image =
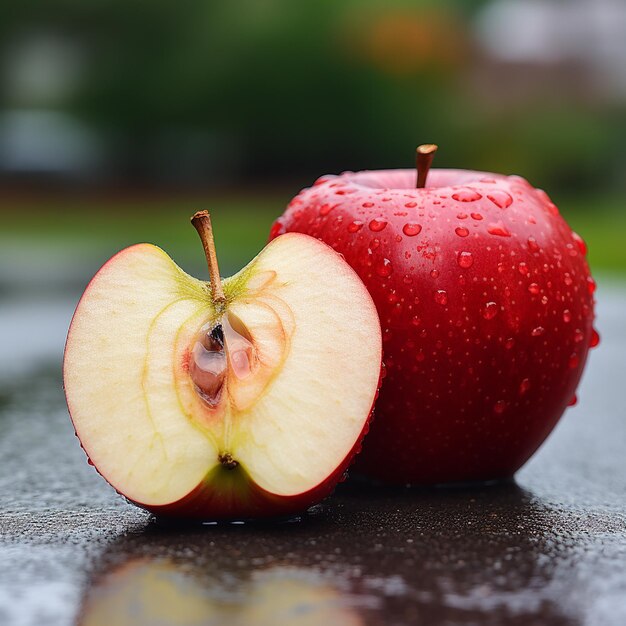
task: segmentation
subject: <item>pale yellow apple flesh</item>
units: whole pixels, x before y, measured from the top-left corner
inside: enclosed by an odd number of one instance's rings
[[[284,498],[308,492],[327,480],[356,445],[367,424],[378,386],[381,358],[380,326],[372,299],[357,275],[334,250],[306,235],[286,234],[273,241],[240,273],[222,282],[227,301],[218,304],[212,299],[210,285],[185,274],[160,248],[147,244],[134,245],[112,258],[95,276],[80,301],[68,334],[64,366],[64,382],[68,404],[78,437],[92,462],[109,483],[130,499],[149,508],[178,502],[199,486],[235,466],[264,491]]]

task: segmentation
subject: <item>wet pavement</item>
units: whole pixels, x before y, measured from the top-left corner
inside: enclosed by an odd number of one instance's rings
[[[73,433],[64,405],[59,364],[64,337],[75,300],[73,293],[35,297],[31,292],[0,300],[0,624],[8,626],[98,624],[356,625],[437,624],[626,624],[626,403],[623,396],[626,367],[626,286],[600,280],[598,325],[604,341],[593,354],[579,393],[580,403],[568,411],[554,433],[512,484],[468,489],[413,490],[376,488],[362,483],[345,483],[334,496],[298,520],[279,524],[174,527],[162,525],[115,494],[86,462]]]

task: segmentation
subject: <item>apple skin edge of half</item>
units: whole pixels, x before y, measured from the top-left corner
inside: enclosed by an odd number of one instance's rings
[[[361,450],[363,439],[368,432],[373,413],[373,406],[369,417],[357,441],[340,466],[321,483],[304,493],[286,497],[273,494],[255,484],[241,466],[231,471],[216,466],[199,486],[187,495],[175,503],[158,506],[148,506],[129,500],[138,507],[146,509],[160,518],[167,519],[204,520],[209,521],[246,520],[288,517],[302,512],[331,495],[339,483],[343,481],[347,471],[356,456]],[[221,482],[215,481],[217,473],[225,475]],[[213,513],[207,518],[207,511],[220,511]]]
[[[369,350],[372,357],[364,367],[369,371],[366,412],[362,401],[354,437],[344,447],[343,458],[329,467],[326,475],[300,492],[288,493],[276,493],[258,483],[243,462],[233,469],[213,464],[193,487],[171,499],[159,502],[137,496],[136,490],[126,489],[123,480],[111,478],[110,466],[102,468],[103,447],[95,455],[93,443],[85,433],[83,418],[75,418],[84,408],[76,409],[78,393],[76,388],[83,384],[90,385],[88,372],[82,372],[76,362],[77,345],[84,344],[86,340],[84,331],[75,333],[77,317],[83,316],[84,305],[93,296],[94,286],[102,275],[110,271],[116,263],[143,248],[155,250],[171,264],[177,272],[209,294],[209,285],[188,276],[160,249],[148,244],[139,244],[123,250],[107,261],[90,282],[79,302],[68,332],[63,364],[64,387],[69,411],[77,437],[91,464],[96,470],[116,491],[130,502],[162,518],[183,521],[215,521],[280,518],[300,513],[327,497],[344,477],[347,469],[361,449],[362,441],[368,431],[382,379],[382,340],[378,314],[369,293],[360,279],[339,254],[323,243],[307,235],[293,234],[275,240],[291,253],[288,265],[294,264],[301,248],[313,258],[327,259],[321,269],[309,259],[303,268],[311,274],[300,277],[305,286],[325,279],[321,273],[335,270],[339,277],[339,291],[346,281],[362,295],[364,304],[339,302],[347,309],[354,305],[358,312],[357,319],[367,319],[367,331],[373,337]],[[244,269],[223,284],[240,285],[263,256],[271,248],[278,249],[273,241]],[[142,290],[137,284],[135,295],[138,301],[150,290],[149,286]],[[328,294],[321,293],[319,301],[332,310],[334,302],[327,306]],[[363,337],[349,327],[343,327],[343,333],[354,333],[356,340]],[[106,420],[108,416],[105,411],[90,420]],[[354,393],[347,383],[344,394]],[[98,414],[89,406],[88,411]]]

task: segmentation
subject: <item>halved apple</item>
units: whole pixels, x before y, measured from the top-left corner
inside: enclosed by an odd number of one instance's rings
[[[316,239],[302,234],[287,234],[270,243],[249,265],[233,277],[220,281],[208,215],[203,212],[193,217],[206,249],[212,283],[200,281],[184,273],[160,248],[144,243],[123,250],[106,263],[92,280],[80,301],[69,330],[64,361],[64,382],[68,406],[81,444],[99,473],[119,492],[133,502],[157,514],[198,519],[229,519],[283,515],[301,511],[328,495],[341,478],[365,435],[378,387],[381,364],[381,332],[375,306],[363,283],[340,255]]]

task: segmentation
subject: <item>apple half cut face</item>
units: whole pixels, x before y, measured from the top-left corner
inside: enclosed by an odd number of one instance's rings
[[[207,520],[273,516],[299,512],[329,494],[342,476],[364,437],[377,391],[381,365],[381,333],[375,306],[362,281],[333,249],[307,235],[289,234],[272,241],[243,271],[223,281],[224,301],[213,299],[211,285],[188,276],[160,248],[144,243],[121,251],[96,274],[79,303],[68,334],[64,363],[64,383],[68,405],[77,434],[94,467],[117,491],[135,503],[158,514]]]

